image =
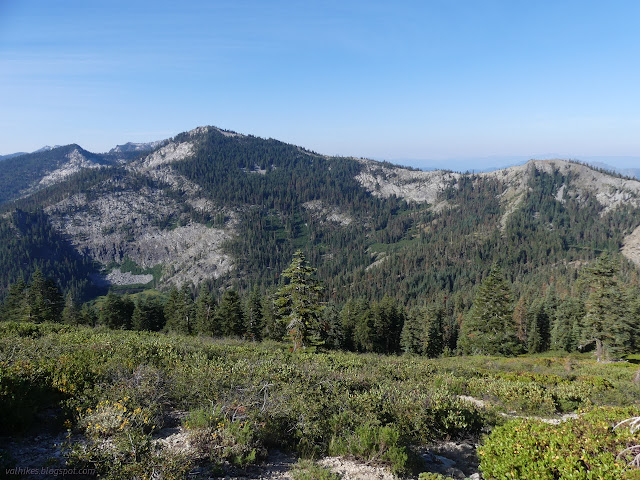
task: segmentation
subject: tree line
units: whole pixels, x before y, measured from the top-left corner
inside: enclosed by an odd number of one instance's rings
[[[568,352],[593,350],[599,360],[620,357],[640,350],[640,344],[635,335],[640,323],[640,288],[636,280],[625,283],[620,280],[617,259],[606,252],[583,269],[571,292],[558,292],[554,284],[548,285],[541,294],[530,297],[523,295],[516,299],[500,268],[496,264],[477,287],[472,304],[466,305],[459,297],[443,295],[428,305],[408,309],[396,300],[387,296],[378,301],[350,299],[341,305],[324,299],[322,287],[301,251],[296,251],[289,267],[282,272],[282,282],[278,288],[263,293],[255,287],[243,296],[233,289],[227,289],[218,297],[213,291],[202,289],[198,292],[190,285],[170,289],[167,295],[119,295],[111,291],[95,303],[77,304],[70,293],[64,299],[56,283],[36,270],[29,283],[19,281],[10,286],[9,293],[0,307],[1,318],[5,320],[52,321],[73,324],[103,325],[113,329],[149,330],[216,337],[238,337],[257,341],[290,339],[293,349],[316,347],[385,354],[416,354],[431,357],[459,354],[510,355],[562,350]]]

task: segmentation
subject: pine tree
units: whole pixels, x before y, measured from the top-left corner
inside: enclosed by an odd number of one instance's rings
[[[132,316],[132,327],[134,330],[161,331],[165,324],[164,307],[160,301],[154,297],[148,297],[143,299],[139,299],[135,304]]]
[[[202,291],[198,297],[195,309],[195,316],[196,330],[200,335],[213,336],[220,335],[220,327],[217,322],[218,318],[216,314],[217,304],[211,292]]]
[[[290,265],[282,274],[285,282],[279,289],[276,296],[275,303],[281,317],[286,324],[287,333],[292,343],[293,351],[319,345],[322,343],[320,337],[320,314],[323,308],[319,300],[322,288],[318,282],[312,277],[316,270],[308,265],[302,252],[297,250]]]
[[[610,358],[616,358],[630,351],[632,344],[632,326],[628,308],[629,304],[617,277],[618,266],[606,251],[596,261],[592,267],[586,269],[585,279],[588,286],[588,295],[584,305],[586,313],[583,322],[583,342],[595,342],[596,348],[595,352],[598,361]]]
[[[405,320],[401,334],[401,347],[404,353],[422,354],[424,345],[424,333],[425,329],[423,320],[425,315],[422,309],[413,309],[409,314]]]
[[[116,295],[113,291],[109,291],[102,304],[99,315],[99,322],[105,325],[112,329],[131,329],[131,319],[135,305],[128,297]]]
[[[26,301],[28,285],[20,278],[18,281],[10,285],[7,296],[4,301],[0,311],[2,316],[1,319],[11,321],[19,321],[24,320],[27,313],[27,306]]]
[[[436,358],[442,355],[444,348],[443,328],[444,320],[444,308],[440,306],[432,306],[426,310],[426,323],[425,328],[423,353],[430,358]]]
[[[510,290],[498,266],[494,265],[486,279],[481,283],[476,294],[471,310],[462,325],[462,330],[459,340],[459,347],[462,353],[467,354],[502,355],[511,355],[517,353],[519,349],[519,343],[516,336]]]
[[[73,325],[77,325],[82,323],[82,317],[80,309],[77,304],[74,300],[72,295],[69,291],[65,298],[65,302],[64,307],[62,311],[62,322],[68,324]]]
[[[235,290],[231,289],[224,292],[219,306],[216,313],[221,332],[224,336],[241,336],[245,334],[245,323],[244,314],[241,301],[238,294]]]
[[[245,311],[246,311],[245,322],[245,330],[247,338],[254,340],[261,340],[264,328],[264,325],[262,309],[262,298],[258,288],[253,288],[249,294]]]

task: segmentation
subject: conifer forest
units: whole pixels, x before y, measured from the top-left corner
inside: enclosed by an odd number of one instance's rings
[[[77,478],[138,479],[278,478],[307,479],[367,478],[466,479],[640,479],[640,339],[640,181],[574,161],[539,160],[493,172],[424,171],[361,158],[327,156],[286,143],[204,126],[158,143],[143,152],[94,154],[74,145],[0,160],[0,466],[7,477],[37,478],[15,466],[50,468],[41,477],[54,479],[58,471]],[[64,160],[80,156],[88,167],[69,173]],[[360,470],[361,477],[349,477],[344,466]]]

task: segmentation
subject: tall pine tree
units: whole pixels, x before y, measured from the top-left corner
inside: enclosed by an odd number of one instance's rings
[[[308,265],[305,257],[299,249],[295,254],[290,265],[282,274],[285,283],[279,289],[276,296],[275,304],[279,311],[281,317],[286,324],[287,333],[292,343],[293,351],[322,344],[320,332],[320,314],[323,308],[320,302],[320,295],[322,288],[318,282],[313,277],[316,270]]]
[[[499,267],[494,265],[488,275],[478,288],[472,307],[462,326],[462,330],[459,340],[459,347],[462,353],[467,354],[500,355],[512,355],[519,352],[519,343],[516,336],[510,289],[503,277]]]
[[[584,280],[586,280],[588,294],[585,303],[585,316],[583,320],[583,343],[594,342],[597,360],[600,361],[611,358],[618,358],[622,355],[630,352],[632,345],[633,326],[630,317],[628,300],[617,277],[618,265],[606,251],[596,261],[592,266],[586,269]]]

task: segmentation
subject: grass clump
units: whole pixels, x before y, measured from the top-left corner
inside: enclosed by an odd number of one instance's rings
[[[340,480],[340,476],[321,466],[312,460],[308,459],[300,459],[292,468],[290,471],[293,480]]]
[[[394,473],[399,474],[407,473],[409,469],[409,452],[406,446],[401,440],[400,431],[394,426],[380,426],[371,421],[359,426],[352,432],[333,438],[329,445],[329,455],[352,457],[365,462],[389,466]]]

